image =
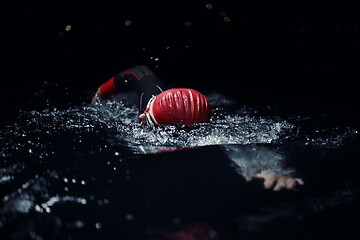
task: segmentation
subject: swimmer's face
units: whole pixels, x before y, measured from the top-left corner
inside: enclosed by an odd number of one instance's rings
[[[145,112],[139,115],[140,124],[145,125],[150,125],[157,124],[157,122],[156,122],[153,114],[152,107],[153,106],[152,101],[149,106],[149,108],[148,108],[144,111]],[[153,123],[152,123],[149,121],[153,121]]]

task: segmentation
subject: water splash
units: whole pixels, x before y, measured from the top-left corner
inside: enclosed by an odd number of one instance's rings
[[[73,204],[77,206],[85,206],[96,204],[100,207],[110,204],[105,192],[99,192],[99,180],[102,187],[107,184],[111,184],[111,179],[96,178],[87,171],[80,177],[76,176],[82,168],[87,167],[91,163],[95,169],[101,164],[105,164],[113,173],[125,172],[124,182],[130,179],[129,170],[122,165],[121,159],[136,154],[145,154],[212,145],[221,145],[227,155],[241,170],[243,176],[263,168],[279,171],[283,171],[281,163],[285,159],[282,154],[268,147],[294,142],[303,146],[310,146],[321,149],[338,148],[348,139],[357,134],[357,131],[349,127],[318,127],[307,129],[301,125],[304,117],[282,119],[273,113],[263,115],[260,108],[254,107],[240,106],[235,102],[217,93],[212,93],[207,95],[213,110],[210,123],[191,126],[162,126],[152,127],[140,125],[137,121],[138,109],[125,100],[117,101],[113,99],[96,106],[86,104],[65,109],[48,108],[41,111],[22,111],[13,125],[6,126],[0,129],[0,204],[0,229],[22,215],[35,214],[55,214],[57,206]],[[82,219],[74,219],[58,225],[73,228],[81,228],[94,225],[97,230],[102,226],[99,219],[94,219],[94,222],[87,222]],[[102,159],[107,153],[119,162],[116,164]],[[135,216],[127,212],[124,218],[131,222]],[[101,156],[92,160],[93,155]]]
[[[17,125],[9,132],[16,138],[38,135],[40,141],[36,143],[24,143],[18,146],[26,149],[30,154],[40,148],[45,147],[45,143],[40,140],[45,136],[49,136],[67,131],[73,131],[77,133],[98,133],[105,130],[109,138],[109,145],[124,145],[134,149],[142,149],[136,152],[140,153],[144,148],[173,147],[177,147],[181,148],[186,147],[229,144],[271,143],[279,139],[281,134],[293,128],[291,123],[284,121],[278,121],[268,118],[237,114],[228,114],[224,113],[223,108],[232,104],[231,101],[219,97],[211,96],[209,98],[213,107],[213,116],[210,124],[201,124],[189,127],[169,126],[162,126],[151,128],[137,123],[137,108],[124,102],[109,101],[99,106],[86,106],[78,107],[62,110],[55,109],[51,110],[24,112],[22,116],[25,120],[26,127]],[[8,149],[14,148],[15,142],[6,144]],[[6,154],[7,150],[3,150],[2,154]]]
[[[125,101],[118,101],[112,100],[97,106],[84,105],[66,109],[47,109],[39,111],[20,112],[19,122],[0,130],[1,135],[0,140],[1,148],[0,157],[4,158],[6,164],[6,158],[17,153],[21,153],[33,158],[42,159],[54,154],[57,148],[55,144],[66,144],[65,148],[79,149],[84,146],[85,142],[90,145],[90,150],[96,152],[108,148],[121,146],[130,149],[134,153],[148,153],[171,149],[212,145],[274,143],[280,143],[286,141],[297,141],[307,145],[329,148],[340,147],[343,141],[357,133],[355,129],[318,129],[312,132],[305,132],[296,125],[296,121],[280,119],[276,116],[263,116],[258,113],[258,109],[249,107],[239,106],[234,101],[216,93],[207,95],[213,110],[210,124],[200,124],[189,127],[169,126],[148,127],[140,125],[137,121],[138,112],[136,107]],[[5,182],[11,180],[10,165],[6,170],[0,170],[0,181]],[[68,144],[53,139],[57,136],[61,136],[68,132]],[[100,137],[105,141],[99,141]],[[85,134],[88,138],[84,139]]]

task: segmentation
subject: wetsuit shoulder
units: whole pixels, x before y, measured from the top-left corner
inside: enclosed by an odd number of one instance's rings
[[[143,108],[152,97],[152,96],[157,95],[162,92],[165,88],[162,82],[148,67],[142,65],[140,66],[135,66],[131,68],[125,70],[114,76],[106,82],[100,86],[99,91],[101,99],[106,99],[118,92],[135,91],[139,94],[140,98],[140,112]]]
[[[124,71],[120,73],[115,76],[113,82],[114,86],[117,91],[129,91],[134,90],[138,91],[140,86],[139,83],[142,78],[149,76],[154,76],[153,72],[147,67],[143,65],[141,66],[135,66]]]

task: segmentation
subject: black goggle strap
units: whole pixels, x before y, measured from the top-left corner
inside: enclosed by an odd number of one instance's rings
[[[144,112],[145,109],[143,107],[143,97],[144,93],[143,92],[140,96],[139,107],[139,113],[140,115],[143,111]]]

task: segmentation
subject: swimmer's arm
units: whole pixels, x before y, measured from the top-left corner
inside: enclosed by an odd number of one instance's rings
[[[115,76],[111,78],[107,81],[108,82],[103,83],[97,90],[95,94],[92,99],[92,104],[96,104],[110,97],[116,93],[117,91],[117,90],[114,83]]]
[[[136,84],[145,76],[150,76],[154,75],[150,69],[145,66],[135,66],[128,69],[114,76],[100,86],[95,94],[92,99],[92,103],[95,104],[100,102],[109,98],[118,92],[122,91],[126,91],[137,90],[139,84]]]
[[[109,98],[118,92],[124,92],[137,89],[134,89],[135,81],[139,81],[138,80],[131,72],[127,73],[122,72],[111,78],[100,86],[95,94],[92,99],[92,103],[95,104],[100,103],[100,102]]]

